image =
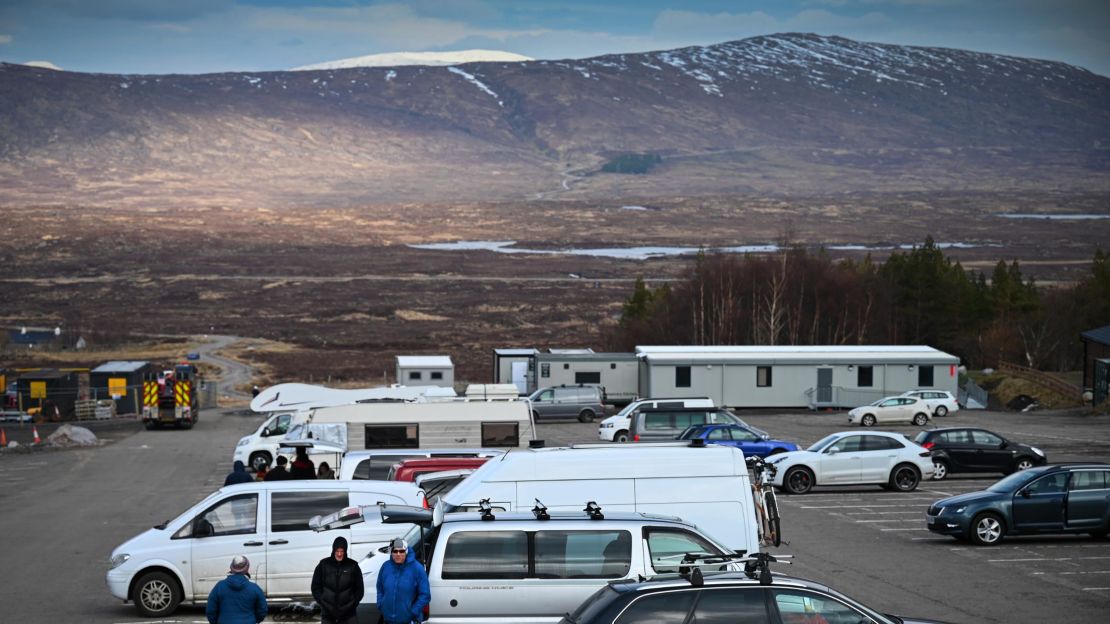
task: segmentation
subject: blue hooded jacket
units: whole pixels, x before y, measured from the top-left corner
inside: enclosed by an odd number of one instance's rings
[[[246,471],[245,466],[242,461],[236,460],[233,466],[233,470],[225,479],[224,486],[226,486],[241,483],[249,483],[254,481],[250,474]]]
[[[231,574],[226,578],[217,583],[208,596],[206,614],[209,624],[256,624],[262,622],[268,614],[268,605],[263,591],[244,574]]]
[[[428,577],[423,565],[416,561],[413,550],[409,548],[405,563],[399,565],[390,560],[385,562],[380,569],[376,585],[378,610],[388,624],[408,624],[414,621],[420,623],[423,619],[423,609],[430,603],[430,591]]]

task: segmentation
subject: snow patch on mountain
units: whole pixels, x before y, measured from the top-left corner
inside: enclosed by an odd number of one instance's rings
[[[447,66],[479,62],[521,62],[534,60],[528,57],[508,52],[491,50],[473,49],[450,52],[405,52],[378,54],[350,58],[295,67],[292,71],[313,70],[344,69],[363,67],[432,66]]]
[[[495,92],[473,75],[456,67],[451,66],[446,69],[450,72],[459,75],[476,86],[480,89],[494,98],[500,106],[504,106],[503,102],[496,92]]]

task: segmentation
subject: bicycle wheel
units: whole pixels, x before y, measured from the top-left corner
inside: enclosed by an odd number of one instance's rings
[[[765,512],[770,535],[769,534],[770,542],[777,547],[781,545],[781,536],[780,519],[777,504],[776,496],[773,490],[769,488],[764,494],[765,498]]]

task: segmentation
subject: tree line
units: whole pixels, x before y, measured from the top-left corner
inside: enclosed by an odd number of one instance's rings
[[[1023,275],[1018,262],[999,261],[990,274],[965,270],[959,262],[946,257],[930,236],[923,244],[904,252],[896,251],[882,264],[868,256],[861,260],[834,260],[823,250],[810,251],[798,246],[773,254],[700,253],[681,281],[652,288],[639,278],[607,340],[611,349],[625,351],[644,344],[740,345],[829,345],[926,344],[957,356],[972,368],[995,366],[1003,360],[1045,370],[1074,370],[1083,364],[1078,333],[1110,323],[1110,252],[1096,251],[1090,272],[1072,286],[1038,286],[1032,278]]]

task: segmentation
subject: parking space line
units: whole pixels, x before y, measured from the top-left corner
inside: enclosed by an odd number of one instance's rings
[[[828,506],[801,506],[802,509],[842,509],[846,508],[857,509],[862,505],[830,505]],[[916,504],[911,505],[905,504],[882,504],[880,505],[867,505],[864,507],[876,508],[899,507],[913,507],[919,509],[923,506]]]
[[[1079,575],[1110,574],[1110,570],[1101,570],[1099,571],[1075,571],[1067,572],[1069,571],[1059,572],[1032,572],[1033,575],[1043,575],[1047,574],[1054,575]]]
[[[1110,559],[1110,556],[1093,556],[1089,557],[1070,557],[1048,558],[1032,558],[1010,559],[988,559],[989,562],[1015,562],[1038,561],[1062,561],[1085,560],[1101,560]]]
[[[887,511],[865,512],[849,512],[843,515],[872,515],[895,514],[923,514],[919,509],[914,511]]]
[[[885,532],[902,531],[928,531],[928,528],[883,528],[879,530]]]
[[[1110,590],[1110,587],[1087,587],[1083,588],[1080,588],[1084,591],[1105,591]]]
[[[920,522],[920,519],[881,519],[859,520],[854,520],[855,523],[872,523],[895,522]]]

